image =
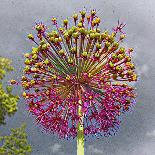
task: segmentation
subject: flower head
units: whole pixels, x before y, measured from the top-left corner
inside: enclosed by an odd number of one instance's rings
[[[49,31],[43,23],[36,24],[35,28],[37,31],[38,43],[31,34],[27,37],[36,43],[36,45],[30,53],[25,54],[25,62],[24,75],[22,78],[22,85],[25,90],[23,96],[26,100],[29,110],[36,118],[37,122],[43,126],[45,130],[59,135],[64,138],[75,137],[77,136],[77,127],[78,123],[84,124],[84,131],[85,135],[100,134],[108,135],[120,125],[120,115],[125,112],[128,111],[135,101],[135,95],[134,88],[125,83],[133,82],[137,80],[137,76],[134,70],[135,66],[131,60],[131,53],[134,49],[126,49],[120,46],[121,43],[126,36],[122,33],[123,24],[118,24],[117,28],[113,29],[113,32],[103,31],[98,28],[101,22],[100,18],[96,15],[96,11],[92,10],[88,15],[85,11],[80,11],[80,14],[75,14],[72,16],[74,24],[72,26],[68,19],[63,20],[63,27],[59,27],[56,17],[51,19],[55,28],[53,31]],[[78,113],[78,108],[81,107],[81,114]]]

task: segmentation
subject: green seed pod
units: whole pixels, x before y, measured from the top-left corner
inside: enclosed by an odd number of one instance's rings
[[[68,24],[68,20],[66,19],[63,21],[64,25],[67,25]]]
[[[65,53],[63,49],[62,48],[59,52],[60,55],[64,55],[64,53]]]
[[[32,59],[36,60],[38,58],[37,54],[33,54]]]
[[[109,65],[112,69],[114,66],[115,65],[111,62],[109,62]]]
[[[131,58],[128,56],[125,57],[125,58],[127,62],[131,62]]]
[[[79,28],[79,31],[81,34],[85,34],[85,28],[81,27],[83,28]]]
[[[40,45],[46,44],[45,40],[41,40],[43,41],[40,41]]]
[[[94,30],[89,30],[89,34],[97,32]]]
[[[102,45],[102,44],[97,43],[96,46],[97,49],[101,49]]]
[[[46,58],[44,62],[46,65],[49,64],[49,60]]]
[[[124,39],[126,37],[123,33],[121,36],[120,34],[120,40]]]
[[[32,47],[32,54],[37,54],[39,51],[40,50],[36,47]]]
[[[129,48],[129,51],[132,52],[133,50],[133,48]]]
[[[108,39],[112,44],[114,41],[114,37],[110,35],[109,37],[108,35]]]
[[[125,53],[125,48],[124,47],[120,47],[119,52],[122,53],[120,54]]]
[[[92,16],[95,16],[96,15],[96,11],[94,10],[92,10],[91,13]]]
[[[86,11],[80,11],[81,16],[85,16],[86,15]]]
[[[112,58],[115,59],[117,58],[117,54],[113,53],[115,54],[112,54]]]
[[[105,45],[106,47],[110,47],[111,43],[107,41],[106,41]]]
[[[74,14],[73,16],[74,20],[77,20],[78,18],[78,14]]]
[[[25,53],[24,56],[25,58],[29,58],[30,56],[30,54],[29,53]]]
[[[47,33],[48,38],[49,37],[53,37],[53,34],[51,33]]]
[[[73,30],[71,29],[68,30],[68,34],[70,37],[73,33]]]
[[[55,38],[54,41],[54,43],[58,43],[59,42],[59,38]]]
[[[46,50],[48,47],[48,45],[47,44],[43,44],[42,46],[42,50]]]
[[[68,32],[65,32],[64,34],[64,38],[67,39],[69,36]]]
[[[52,33],[53,37],[59,37],[59,35],[57,31],[53,30]]]
[[[100,56],[100,54],[98,52],[93,55],[97,58],[101,57]]]
[[[42,29],[43,28],[39,25],[34,28],[38,31],[41,31]]]
[[[54,37],[50,37],[49,41],[50,39],[50,42],[54,42],[55,37],[54,39]]]
[[[70,58],[68,58],[68,62],[69,64],[73,64],[73,60],[70,56]]]
[[[33,78],[39,78],[40,76],[39,75],[35,73],[33,76]]]
[[[124,58],[122,54],[119,54],[118,56],[119,60],[122,60]]]
[[[82,52],[82,56],[87,57],[88,53],[86,52]]]
[[[90,34],[90,39],[95,39],[95,34],[93,33]]]
[[[35,84],[35,80],[32,80],[30,81],[31,85]]]
[[[122,67],[120,66],[116,66],[116,71],[121,71],[122,69]]]
[[[130,75],[134,74],[133,73],[133,71],[132,70],[128,70],[127,74]]]
[[[28,39],[34,40],[34,36],[32,34],[28,34]]]
[[[71,49],[71,53],[76,53],[76,47],[72,47]]]
[[[31,63],[30,59],[26,59],[25,61],[25,65],[30,65]]]
[[[79,37],[79,33],[78,32],[74,32],[76,33],[73,33],[72,37],[73,35],[73,38],[77,39]]]
[[[100,33],[96,32],[94,35],[94,36],[96,39],[100,38]]]
[[[73,33],[77,31],[77,27],[76,26],[72,26],[71,29],[73,32]]]
[[[119,43],[118,42],[114,42],[113,45],[113,47],[118,48],[119,47]]]
[[[108,35],[106,33],[102,33],[101,36],[102,39],[105,39]]]
[[[80,29],[83,25],[80,21],[77,26],[78,26]]]

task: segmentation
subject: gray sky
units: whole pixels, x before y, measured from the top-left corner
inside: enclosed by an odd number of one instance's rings
[[[22,54],[30,50],[32,45],[26,38],[27,34],[31,32],[35,21],[43,21],[49,25],[51,17],[55,16],[60,19],[64,17],[71,16],[74,11],[78,11],[85,6],[88,10],[94,8],[98,10],[98,14],[103,21],[102,29],[106,28],[110,29],[117,24],[118,19],[127,23],[125,30],[127,37],[125,44],[128,47],[134,47],[135,51],[134,58],[137,65],[137,68],[140,78],[136,86],[138,95],[137,100],[137,104],[133,112],[123,117],[122,124],[120,129],[116,136],[108,138],[102,137],[99,139],[88,139],[85,144],[85,155],[154,155],[155,153],[155,66],[155,8],[155,1],[153,0],[96,0],[0,0],[0,55],[12,59],[14,65],[16,69],[16,74],[10,75],[13,79],[17,75],[21,76],[21,67],[23,63]],[[41,131],[34,123],[33,119],[28,114],[25,110],[24,100],[21,99],[19,103],[19,110],[12,119],[8,119],[6,126],[0,128],[0,129],[3,134],[8,134],[11,127],[18,127],[23,122],[27,122],[27,129],[29,140],[33,148],[33,152],[32,155],[76,155],[76,140],[68,141],[59,139],[55,136],[43,133]],[[15,92],[20,92],[22,91],[16,88]]]

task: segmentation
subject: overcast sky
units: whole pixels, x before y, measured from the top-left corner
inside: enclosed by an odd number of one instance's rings
[[[0,55],[12,59],[13,65],[16,69],[16,73],[10,76],[14,79],[17,75],[21,77],[21,72],[23,61],[22,54],[30,50],[32,45],[26,38],[27,34],[31,32],[35,21],[42,21],[49,26],[51,17],[55,16],[60,19],[67,17],[72,15],[74,11],[78,11],[85,6],[89,10],[94,8],[98,10],[98,14],[103,21],[101,27],[103,29],[108,28],[109,30],[116,25],[118,19],[127,23],[125,30],[127,37],[125,44],[128,47],[134,47],[135,51],[134,57],[139,75],[140,75],[138,83],[136,85],[138,94],[136,107],[135,107],[133,112],[123,117],[121,127],[116,136],[108,138],[102,137],[99,139],[88,139],[85,144],[85,154],[88,155],[155,155],[155,66],[155,8],[155,0],[78,0],[0,0]],[[58,139],[57,136],[49,135],[41,132],[40,128],[36,127],[34,121],[25,110],[24,100],[21,99],[19,103],[19,109],[15,116],[9,119],[6,126],[0,128],[1,134],[9,134],[9,129],[13,127],[19,127],[22,122],[26,122],[27,126],[28,139],[33,148],[33,152],[32,155],[76,155],[76,140],[68,141]],[[20,93],[22,93],[20,89],[14,91]]]

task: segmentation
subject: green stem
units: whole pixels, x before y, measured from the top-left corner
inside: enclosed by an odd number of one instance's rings
[[[83,120],[83,116],[82,117],[82,121],[80,124],[80,121],[78,125],[77,136],[77,155],[84,155],[84,131]],[[83,115],[82,113],[81,106],[79,106],[78,109],[78,115],[81,115],[79,116]],[[82,104],[81,98],[79,101],[79,104]]]

